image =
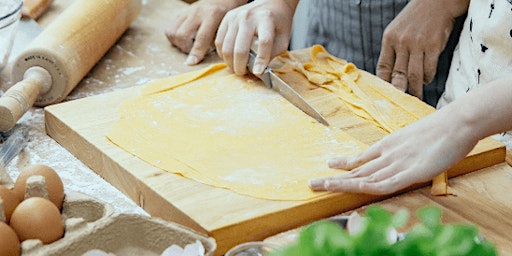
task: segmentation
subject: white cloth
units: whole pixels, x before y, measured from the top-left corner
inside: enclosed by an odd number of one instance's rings
[[[482,86],[494,80],[512,75],[512,0],[471,0],[468,13],[462,33],[461,32],[459,43],[455,50],[448,78],[446,83],[445,90],[438,103],[437,108],[442,107],[475,88]],[[504,143],[510,148],[512,145],[512,131],[493,136]]]

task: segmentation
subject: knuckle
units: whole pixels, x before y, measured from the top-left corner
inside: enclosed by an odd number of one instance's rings
[[[241,49],[243,48],[236,48],[234,51],[233,57],[234,56],[236,58],[243,58],[245,55],[246,57],[249,50]]]
[[[397,41],[397,36],[396,32],[388,27],[388,28],[385,29],[383,33],[383,37],[382,41],[384,45],[385,44],[391,43]]]
[[[421,84],[423,80],[422,76],[419,73],[415,72],[410,72],[407,77],[408,80],[410,84],[415,84],[413,85]]]
[[[358,167],[364,164],[364,160],[361,157],[357,156],[355,157],[353,157],[346,159],[345,163],[345,167],[348,169],[361,170]]]
[[[377,63],[376,70],[384,75],[389,74],[391,74],[391,72],[393,69],[393,65],[390,63],[386,61],[382,60]]]
[[[204,41],[206,40],[201,40],[197,39],[197,41],[196,39],[193,45],[193,49],[200,50],[200,49],[204,49],[209,47],[209,44]]]
[[[217,37],[214,40],[214,44],[217,49],[220,50],[222,49],[223,40],[221,38]]]
[[[371,174],[371,175],[366,177],[365,180],[365,182],[370,183],[374,183],[379,180],[378,179],[378,178],[376,174]]]
[[[359,168],[355,168],[357,169],[354,169],[349,172],[349,176],[352,178],[356,178],[361,176],[361,172]]]
[[[223,49],[221,50],[222,56],[225,58],[223,59],[228,59],[226,58],[230,59],[234,56],[233,55],[232,51],[228,51],[228,50]]]

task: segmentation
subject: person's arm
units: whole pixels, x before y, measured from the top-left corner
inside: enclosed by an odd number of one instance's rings
[[[444,49],[454,26],[455,19],[468,11],[469,0],[412,0],[385,29],[382,41],[381,52],[377,66],[377,76],[391,83],[396,87],[403,91],[408,90],[409,93],[422,99],[423,87],[423,83],[428,84],[434,79],[436,73],[439,56]]]
[[[293,16],[299,0],[256,0],[248,4],[240,7],[228,12],[219,27],[215,41],[216,48],[219,55],[235,73],[241,75],[246,74],[247,70],[247,64],[249,52],[255,36],[258,40],[258,53],[255,61],[254,72],[260,75],[273,57],[286,51],[288,47],[290,38]]]
[[[416,183],[429,181],[461,160],[470,152],[479,140],[491,135],[506,131],[512,130],[512,76],[482,86],[426,117],[387,136],[356,157],[350,158],[336,158],[329,162],[329,167],[352,170],[333,177],[314,179],[310,180],[310,188],[314,190],[324,190],[376,194],[387,194],[392,193]]]
[[[203,0],[192,3],[187,9],[172,20],[170,25],[165,32],[168,39],[172,44],[183,52],[188,53],[186,64],[190,65],[194,65],[202,61],[209,50],[213,45],[214,38],[219,25],[227,12],[248,2],[247,0]]]

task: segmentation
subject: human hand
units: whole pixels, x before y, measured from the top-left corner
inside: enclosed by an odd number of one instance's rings
[[[389,194],[405,188],[416,183],[427,182],[448,169],[464,158],[478,142],[478,138],[471,133],[471,129],[454,125],[447,117],[450,112],[442,109],[385,137],[380,141],[376,143],[358,156],[346,158],[336,158],[329,161],[329,167],[349,170],[333,177],[310,179],[310,188],[314,190],[322,190],[374,194]]]
[[[430,1],[414,0],[409,3],[406,6],[399,14],[385,29],[382,41],[381,52],[377,66],[376,72],[379,77],[391,83],[396,87],[404,92],[407,90],[411,94],[421,99],[423,98],[423,84],[429,84],[434,78],[436,73],[439,56],[444,49],[451,33],[456,18],[466,12],[470,1],[466,0],[447,1],[441,0]]]
[[[204,0],[197,1],[192,4],[183,12],[179,14],[166,30],[166,35],[168,39],[172,44],[183,52],[188,53],[188,57],[186,61],[186,65],[194,65],[202,61],[209,50],[213,45],[215,34],[220,23],[223,18],[228,11],[246,3],[246,0]]]
[[[243,75],[247,73],[247,65],[249,52],[253,44],[254,37],[258,38],[258,48],[253,71],[256,74],[262,74],[265,68],[273,57],[287,50],[290,38],[293,16],[298,0],[259,0],[240,7],[228,12],[220,24],[215,41],[217,53],[236,74]]]

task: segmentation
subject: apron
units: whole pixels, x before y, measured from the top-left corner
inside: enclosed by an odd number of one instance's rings
[[[294,19],[292,35],[290,45],[291,50],[306,48],[316,44],[322,45],[332,54],[353,63],[359,68],[375,74],[377,64],[381,48],[382,35],[386,27],[399,13],[409,1],[405,0],[300,0]],[[436,77],[432,82],[424,87],[424,101],[434,107],[443,92],[453,53],[463,22],[463,16],[456,23],[446,48],[440,56]]]

